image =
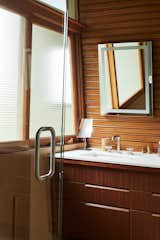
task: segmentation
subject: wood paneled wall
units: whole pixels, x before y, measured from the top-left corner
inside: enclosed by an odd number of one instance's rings
[[[117,135],[121,135],[121,144],[123,149],[131,145],[135,150],[140,150],[149,143],[151,147],[156,152],[158,142],[160,139],[160,1],[158,0],[79,0],[79,14],[80,22],[86,26],[82,34],[82,50],[83,62],[84,84],[85,101],[86,117],[94,119],[94,132],[92,137],[89,141],[90,145],[95,147],[100,146],[102,137]],[[98,51],[97,44],[100,43],[126,41],[144,41],[151,40],[153,44],[153,69],[154,91],[154,116],[129,116],[125,115],[103,116],[100,115],[99,88],[98,57]]]

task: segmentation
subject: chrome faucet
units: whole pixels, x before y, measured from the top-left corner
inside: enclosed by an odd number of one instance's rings
[[[120,150],[120,143],[121,137],[119,136],[112,136],[112,141],[116,140],[117,151],[119,152]]]

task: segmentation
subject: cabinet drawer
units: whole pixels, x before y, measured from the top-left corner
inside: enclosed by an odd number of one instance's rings
[[[131,178],[131,190],[141,191],[148,192],[152,192],[152,175],[141,172],[130,172]]]
[[[152,176],[152,192],[157,193],[159,193],[160,195],[160,174],[156,174]]]
[[[87,204],[89,205],[84,205],[82,208],[85,215],[86,213],[86,217],[84,220],[84,235],[87,240],[91,240],[104,239],[108,239],[112,240],[121,239],[126,240],[130,239],[130,214],[128,210],[118,209],[114,208],[110,208],[100,205],[95,205]]]
[[[150,211],[151,213],[151,196],[152,196],[151,192],[135,191],[131,191],[130,194],[131,209],[143,211]]]
[[[85,197],[84,201],[87,202],[97,203],[99,204],[112,206],[125,208],[129,208],[129,191],[125,189],[120,189],[108,187],[100,186],[95,185],[85,184]]]
[[[67,163],[64,167],[64,179],[69,181],[85,183],[90,184],[92,184],[104,186],[108,186],[118,188],[129,189],[130,187],[130,175],[127,171],[123,170],[116,170],[101,168],[84,166],[67,165]]]
[[[119,239],[128,240],[130,239],[130,215],[129,210],[107,207],[102,205],[90,204],[89,203],[85,204],[79,203],[79,205],[72,203],[72,205],[70,204],[69,208],[65,210],[64,215],[63,227],[64,239],[80,239],[91,240],[104,239],[115,240]],[[76,212],[75,210],[76,207]]]
[[[76,200],[80,202],[88,202],[112,206],[125,208],[129,208],[130,206],[129,196],[130,192],[128,190],[124,189],[120,189],[109,187],[102,186],[90,184],[80,184],[76,183],[64,182],[64,196],[65,200]]]

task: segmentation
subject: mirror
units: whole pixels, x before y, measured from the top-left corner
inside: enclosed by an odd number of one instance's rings
[[[152,44],[149,40],[148,42],[134,42],[112,43],[98,44],[99,70],[100,92],[101,114],[103,115],[112,113],[133,114],[152,114],[152,76]]]

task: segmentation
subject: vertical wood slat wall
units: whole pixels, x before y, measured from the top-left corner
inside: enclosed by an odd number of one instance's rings
[[[94,119],[94,132],[92,138],[88,141],[92,147],[96,147],[100,146],[102,137],[106,137],[114,135],[121,135],[121,144],[123,149],[130,146],[134,147],[135,150],[140,150],[149,143],[151,147],[156,152],[158,142],[160,139],[160,1],[158,0],[79,0],[79,14],[80,22],[86,26],[82,34],[82,49],[83,63],[84,85],[86,117]],[[99,88],[98,57],[98,43],[116,42],[125,41],[146,41],[151,40],[153,44],[153,70],[154,92],[154,116],[129,116],[125,115],[103,116],[100,115]]]

